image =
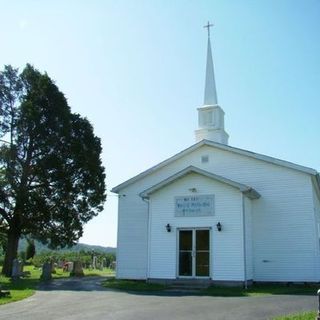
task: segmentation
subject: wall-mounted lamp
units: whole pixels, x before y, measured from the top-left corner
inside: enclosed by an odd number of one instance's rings
[[[219,221],[216,225],[218,231],[220,232],[222,230],[222,226],[220,222]]]
[[[165,226],[167,231],[167,232],[171,232],[171,225],[169,223]]]
[[[194,188],[189,188],[189,191],[193,193],[197,192],[197,189],[193,187]]]

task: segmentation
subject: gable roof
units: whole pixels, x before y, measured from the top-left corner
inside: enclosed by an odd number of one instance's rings
[[[315,176],[318,183],[318,187],[320,188],[320,180],[319,173],[315,170],[311,168],[303,166],[279,159],[245,150],[219,143],[208,140],[201,140],[200,142],[196,143],[188,148],[165,160],[145,171],[122,183],[112,189],[111,192],[118,193],[122,189],[127,186],[158,170],[163,167],[205,145],[217,148],[218,149],[242,155],[276,165],[281,166],[292,169]]]
[[[196,173],[209,178],[228,185],[233,187],[237,189],[251,199],[256,199],[260,198],[260,194],[252,188],[248,186],[223,177],[193,166],[189,166],[184,169],[171,176],[140,193],[141,198],[148,198],[151,194],[172,183],[178,179],[183,177],[191,173]]]

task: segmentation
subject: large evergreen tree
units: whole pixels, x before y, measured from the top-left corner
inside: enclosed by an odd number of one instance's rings
[[[28,64],[21,73],[10,66],[5,66],[4,71],[0,72],[0,225],[7,235],[7,242],[5,260],[2,272],[10,277],[12,268],[12,261],[16,257],[19,239],[23,234],[48,244],[53,248],[71,245],[81,237],[83,230],[83,225],[95,216],[102,210],[105,199],[105,176],[100,157],[102,149],[100,139],[94,135],[92,127],[88,120],[77,114],[72,113],[64,96],[47,74],[43,74]]]
[[[26,257],[26,261],[27,260],[34,257],[36,253],[35,243],[33,239],[27,239],[27,245],[25,253]]]

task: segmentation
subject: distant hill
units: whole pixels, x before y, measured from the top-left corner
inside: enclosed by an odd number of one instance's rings
[[[107,247],[96,245],[92,245],[80,243],[79,243],[74,246],[69,248],[67,247],[63,249],[57,250],[60,251],[78,252],[82,250],[87,251],[92,251],[104,253],[116,253],[116,248],[111,247]],[[36,252],[39,253],[46,251],[52,251],[47,246],[37,241],[35,241]],[[25,239],[20,239],[19,243],[19,247],[18,251],[25,251],[27,246],[27,240]]]

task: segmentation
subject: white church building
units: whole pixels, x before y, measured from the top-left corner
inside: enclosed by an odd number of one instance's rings
[[[205,91],[203,107],[198,108],[199,128],[195,131],[196,143],[166,160],[113,188],[113,192],[119,194],[118,223],[117,263],[116,276],[120,279],[144,279],[150,281],[173,282],[180,279],[203,280],[214,283],[246,283],[256,281],[287,282],[320,282],[320,176],[316,170],[296,164],[234,147],[228,145],[228,135],[224,128],[224,112],[218,104],[215,83],[210,40],[208,36]]]

